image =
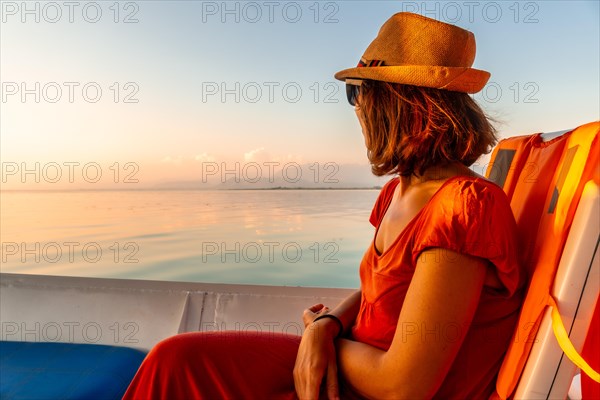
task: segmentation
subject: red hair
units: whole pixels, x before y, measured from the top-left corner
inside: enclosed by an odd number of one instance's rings
[[[442,166],[451,162],[459,162],[469,167],[483,154],[488,153],[497,141],[496,131],[483,111],[473,99],[466,93],[376,81],[366,80],[361,86],[361,94],[357,100],[357,106],[361,108],[365,121],[368,156],[372,166],[372,171],[375,175],[398,174],[403,176],[422,175],[429,167]]]

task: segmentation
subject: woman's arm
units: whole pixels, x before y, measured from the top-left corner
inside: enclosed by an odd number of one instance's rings
[[[321,381],[326,377],[327,390],[329,399],[333,400],[339,397],[338,389],[336,353],[334,344],[334,340],[339,331],[339,326],[332,320],[327,318],[312,322],[316,317],[324,313],[332,314],[339,318],[346,331],[353,323],[360,307],[361,291],[359,290],[349,296],[330,312],[321,304],[317,304],[304,311],[303,318],[306,328],[300,344],[294,370],[294,378],[297,395],[301,399],[318,399]]]
[[[443,249],[430,249],[421,253],[401,311],[392,343],[387,352],[363,343],[340,339],[337,346],[339,368],[346,381],[356,390],[369,398],[398,399],[430,398],[438,390],[463,342],[468,326],[471,322],[476,310],[486,274],[487,261]],[[449,327],[458,327],[457,336],[450,340],[441,335]]]

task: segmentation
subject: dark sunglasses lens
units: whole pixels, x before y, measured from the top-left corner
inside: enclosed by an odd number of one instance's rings
[[[360,87],[359,85],[346,84],[346,92],[348,101],[350,105],[355,106],[356,103],[356,99],[359,93]]]

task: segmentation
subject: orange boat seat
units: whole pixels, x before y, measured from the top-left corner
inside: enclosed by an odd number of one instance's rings
[[[530,280],[518,323],[498,377],[494,398],[565,398],[577,366],[597,381],[599,375],[579,356],[589,331],[591,338],[596,327],[589,328],[598,301],[600,260],[597,252],[600,232],[599,187],[600,183],[598,135],[600,123],[594,122],[557,134],[537,134],[504,139],[494,149],[486,175],[504,189],[509,198],[518,225],[523,259]],[[563,356],[563,351],[575,363],[571,365]]]

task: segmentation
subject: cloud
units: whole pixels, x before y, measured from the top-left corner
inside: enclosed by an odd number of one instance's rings
[[[204,162],[211,162],[215,161],[215,158],[205,152],[204,153],[196,155],[194,158],[195,161]]]
[[[168,156],[166,156],[159,162],[169,164],[181,165],[183,162],[183,157],[181,156],[174,157]]]
[[[260,162],[273,161],[273,160],[270,155],[265,149],[266,148],[262,147],[257,149],[251,150],[249,151],[244,154],[244,161],[247,162]]]
[[[295,155],[291,154],[274,156],[262,147],[244,153],[244,161],[248,163],[249,162],[265,163],[266,162],[273,162],[282,164],[288,162],[294,162],[299,164],[303,164],[305,159],[300,155]]]

